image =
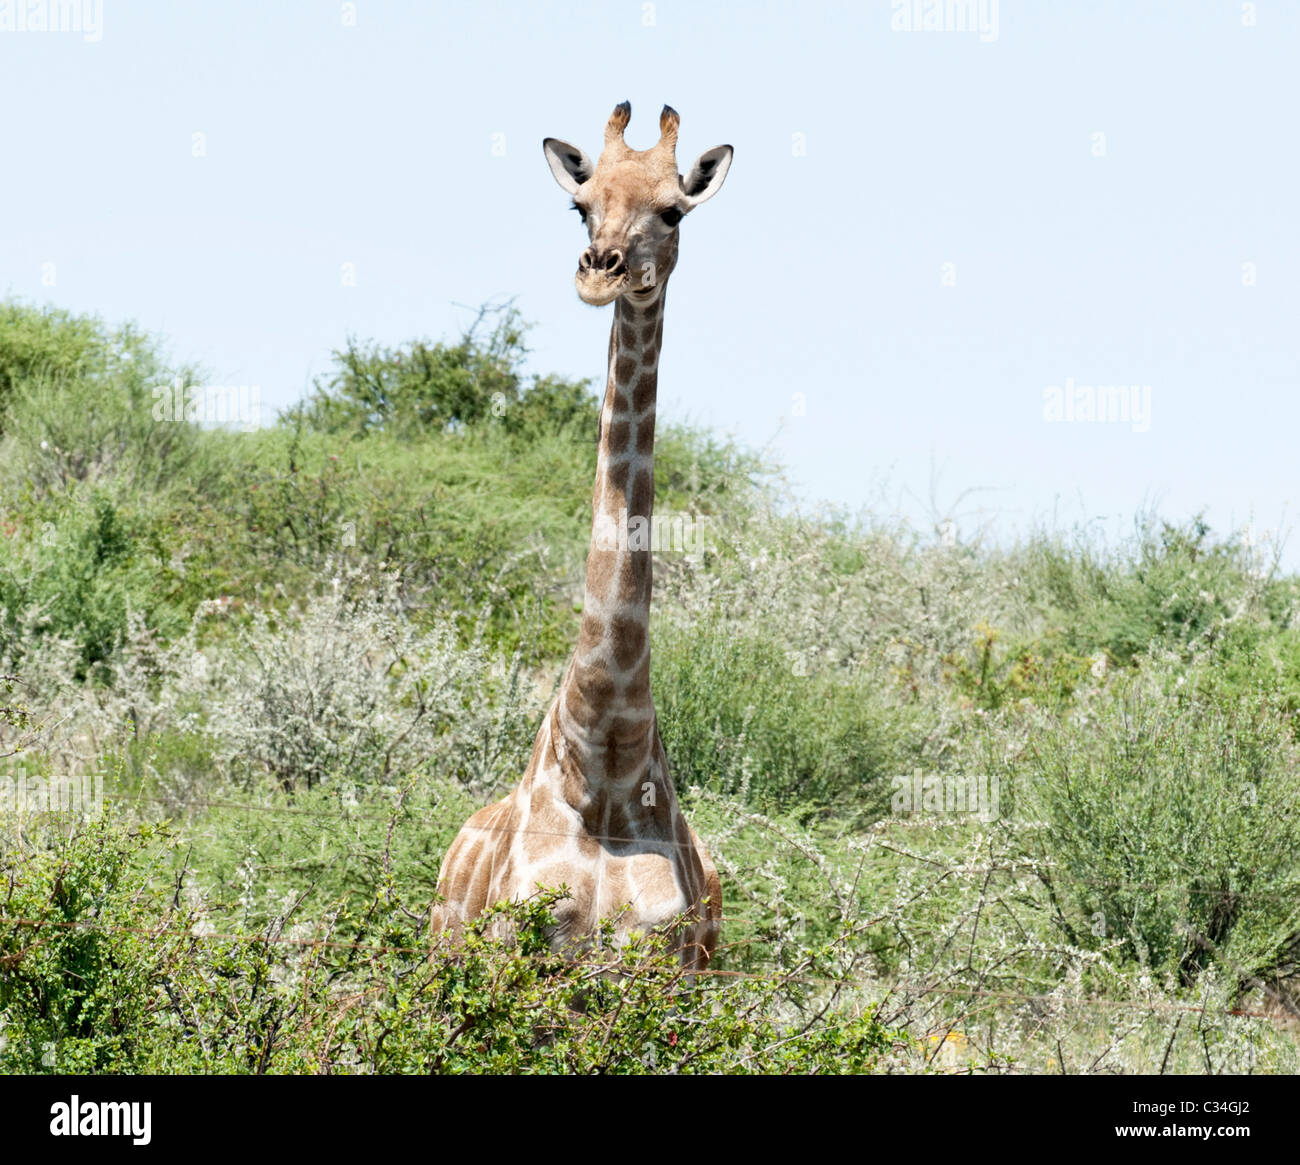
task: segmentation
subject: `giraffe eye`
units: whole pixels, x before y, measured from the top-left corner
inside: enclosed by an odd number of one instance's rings
[[[670,208],[660,213],[659,217],[664,224],[670,228],[674,227],[680,222],[683,217],[683,212],[676,208]]]
[[[585,224],[587,220],[587,212],[584,208],[580,206],[575,201],[571,203],[571,208],[578,213],[583,224]]]

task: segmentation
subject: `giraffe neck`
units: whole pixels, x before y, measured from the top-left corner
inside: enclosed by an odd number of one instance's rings
[[[634,306],[624,297],[617,300],[610,337],[608,381],[602,407],[593,507],[593,528],[587,561],[582,623],[577,648],[562,685],[558,704],[560,729],[588,782],[633,780],[648,762],[654,738],[654,712],[651,698],[648,626],[652,586],[650,535],[654,490],[654,443],[658,356],[661,344],[665,288],[661,287],[652,305]]]

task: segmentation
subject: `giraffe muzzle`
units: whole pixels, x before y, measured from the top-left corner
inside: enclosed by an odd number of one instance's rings
[[[584,269],[580,266],[575,278],[575,284],[579,297],[587,304],[601,306],[610,303],[631,286],[625,265],[617,274],[601,269]]]

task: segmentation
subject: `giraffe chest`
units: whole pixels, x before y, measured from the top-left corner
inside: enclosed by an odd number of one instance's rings
[[[631,931],[655,929],[684,913],[694,900],[670,845],[660,843],[640,843],[633,848],[641,852],[615,853],[618,847],[596,846],[596,852],[581,860],[570,854],[532,862],[518,870],[514,895],[525,895],[541,888],[566,887],[570,895],[556,904],[557,938],[566,938],[593,931],[601,919],[614,919],[616,932],[621,936]]]
[[[698,903],[702,889],[699,863],[673,801],[671,786],[653,756],[643,759],[631,778],[594,789],[582,776],[567,775],[548,720],[539,739],[537,763],[513,795],[508,860],[499,869],[491,900],[526,897],[539,889],[565,887],[568,895],[552,908],[558,919],[556,943],[594,931],[603,919],[613,919],[617,934],[660,928]]]

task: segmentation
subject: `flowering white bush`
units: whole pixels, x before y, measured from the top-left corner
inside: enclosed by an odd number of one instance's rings
[[[19,678],[42,725],[40,748],[54,771],[78,772],[98,763],[106,751],[134,748],[135,762],[173,800],[184,801],[210,773],[186,781],[182,766],[155,767],[149,745],[159,739],[192,738],[226,776],[245,784],[267,773],[286,790],[334,779],[356,784],[391,781],[421,766],[481,791],[518,776],[527,760],[542,702],[532,685],[522,684],[519,663],[494,656],[475,638],[463,645],[449,616],[422,630],[403,607],[395,575],[367,575],[343,568],[320,595],[279,614],[257,609],[240,625],[227,604],[215,599],[200,606],[186,635],[162,645],[139,617],[129,617],[127,634],[110,662],[112,685],[74,682],[76,647],[56,637],[33,637],[22,659],[0,663]]]
[[[423,764],[474,786],[490,786],[504,768],[521,772],[531,743],[526,727],[539,712],[520,691],[518,664],[506,666],[476,642],[461,647],[450,619],[437,621],[430,630],[420,631],[402,608],[395,575],[375,578],[335,577],[324,595],[282,617],[258,610],[228,648],[196,651],[191,660],[192,682],[206,685],[212,693],[204,723],[233,774],[264,770],[287,789],[332,778],[358,783],[390,780]]]

